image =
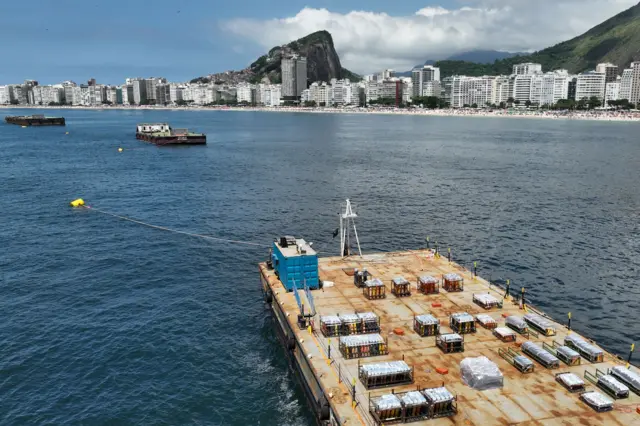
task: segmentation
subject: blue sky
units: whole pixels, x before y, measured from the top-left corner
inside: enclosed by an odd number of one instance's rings
[[[582,31],[631,5],[633,0],[539,0],[535,2],[516,0],[409,0],[394,2],[380,0],[324,1],[300,0],[275,1],[255,0],[229,1],[182,0],[127,1],[119,0],[99,1],[37,0],[30,3],[1,0],[0,9],[0,84],[16,83],[28,78],[48,84],[68,79],[80,82],[92,77],[103,83],[120,84],[125,77],[146,76],[162,76],[174,81],[184,81],[200,75],[245,67],[270,47],[296,38],[318,29],[328,28],[334,36],[343,64],[359,72],[370,72],[382,67],[401,67],[448,53],[489,47],[505,50],[536,49]],[[495,26],[504,29],[505,14],[512,17],[531,16],[544,24],[537,30],[527,31],[507,44],[504,35],[492,36]],[[569,13],[578,4],[583,5],[581,13],[572,13],[572,22],[547,23],[546,14],[530,12],[550,8],[549,14]],[[538,41],[535,31],[548,34]]]

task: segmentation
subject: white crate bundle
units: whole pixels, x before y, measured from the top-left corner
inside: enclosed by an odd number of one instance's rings
[[[418,391],[411,391],[404,394],[401,399],[403,403],[407,406],[415,406],[419,405],[426,404],[426,400],[424,396]]]
[[[401,409],[402,405],[400,399],[394,394],[386,394],[376,398],[373,402],[374,406],[377,411],[383,411],[397,409]]]
[[[424,315],[419,315],[415,317],[415,319],[419,324],[424,325],[437,325],[441,322],[431,314],[422,314]]]
[[[603,351],[595,346],[587,342],[579,336],[572,334],[565,336],[565,344],[572,345],[577,348],[581,351],[593,357],[603,356]]]
[[[349,347],[355,347],[371,345],[384,343],[383,337],[379,334],[366,334],[364,335],[356,335],[344,336],[340,337],[340,344]]]
[[[496,364],[489,360],[487,357],[482,356],[475,358],[466,358],[462,360],[460,364],[461,372],[461,376],[464,383],[477,390],[484,390],[503,387],[503,376]]]
[[[371,364],[365,364],[360,366],[361,371],[368,377],[375,377],[399,374],[406,373],[410,373],[411,369],[406,362],[402,361],[390,361],[386,362]]]
[[[496,324],[496,322],[494,318],[487,314],[477,314],[475,317],[476,321],[477,321],[484,327],[491,327],[491,326]]]
[[[435,403],[451,401],[455,398],[445,387],[439,387],[437,388],[432,388],[423,390],[423,393],[428,400],[431,404]]]

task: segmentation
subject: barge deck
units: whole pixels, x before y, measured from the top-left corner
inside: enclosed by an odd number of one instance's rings
[[[396,393],[443,386],[456,397],[457,414],[447,417],[439,417],[407,423],[413,425],[611,425],[640,425],[640,396],[632,392],[628,399],[615,400],[613,411],[598,412],[581,400],[580,395],[569,391],[556,381],[556,373],[571,372],[584,379],[585,371],[606,370],[616,366],[626,366],[624,361],[604,350],[604,361],[593,365],[585,359],[578,365],[560,364],[559,368],[548,369],[534,360],[535,370],[525,375],[498,353],[510,350],[520,352],[522,342],[531,341],[540,346],[558,341],[562,342],[567,334],[578,335],[566,326],[544,316],[557,331],[553,337],[542,333],[518,334],[515,342],[500,340],[491,330],[478,325],[475,333],[464,334],[464,352],[445,353],[436,345],[436,336],[421,337],[414,330],[414,315],[430,314],[440,320],[440,334],[452,333],[449,323],[449,315],[460,312],[490,315],[500,327],[505,327],[505,317],[511,315],[523,316],[526,312],[511,296],[504,300],[504,291],[453,262],[434,254],[433,250],[417,250],[372,255],[318,258],[318,271],[323,287],[312,292],[313,301],[307,300],[304,291],[297,291],[305,307],[316,305],[311,328],[300,328],[298,324],[299,305],[292,290],[288,292],[272,267],[266,263],[259,264],[262,287],[275,319],[275,324],[320,423],[324,425],[378,425],[382,423],[369,412],[370,400],[392,392]],[[380,319],[380,334],[387,341],[388,354],[358,359],[345,359],[339,351],[339,337],[326,338],[321,331],[319,317],[327,315],[350,314],[356,312],[374,312]],[[359,363],[374,363],[403,359],[413,369],[414,383],[367,391],[358,377]],[[497,365],[504,377],[503,388],[479,391],[467,386],[461,379],[460,363],[464,358],[484,356]],[[465,280],[463,290],[451,292],[440,289],[439,293],[425,294],[417,291],[418,277],[429,275],[440,278],[449,273],[457,274]],[[371,277],[380,279],[386,287],[386,297],[378,299],[365,298],[362,289],[354,285],[353,268],[366,268]],[[411,284],[411,295],[397,298],[391,292],[393,278],[403,275]],[[474,302],[474,295],[489,294],[503,303],[488,309]],[[602,391],[585,379],[587,391]],[[525,305],[529,313],[543,314]],[[631,370],[638,374],[638,369],[632,366]]]

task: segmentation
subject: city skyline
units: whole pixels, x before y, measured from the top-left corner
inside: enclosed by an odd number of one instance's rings
[[[251,0],[246,4],[231,4],[221,7],[205,2],[184,4],[171,0],[159,0],[152,9],[141,2],[113,1],[106,5],[96,4],[79,7],[77,3],[68,0],[41,4],[26,11],[17,3],[2,5],[0,16],[0,37],[8,41],[0,49],[6,59],[0,69],[0,84],[16,83],[26,78],[50,84],[68,79],[82,81],[92,78],[115,85],[127,76],[162,75],[173,81],[187,81],[200,75],[245,67],[273,46],[285,43],[320,29],[331,31],[344,66],[361,74],[387,68],[405,71],[428,59],[441,59],[450,55],[476,49],[527,51],[543,48],[579,34],[594,25],[634,4],[636,0],[585,0],[588,4],[574,0],[544,1],[532,14],[532,6],[500,0],[472,0],[462,3],[452,0],[408,1],[398,5],[377,0],[352,2],[348,5],[335,1],[309,3],[305,1],[267,4]],[[511,31],[514,22],[524,28],[506,37],[495,28]],[[28,25],[13,17],[23,15],[27,18]],[[522,26],[523,19],[536,24]]]

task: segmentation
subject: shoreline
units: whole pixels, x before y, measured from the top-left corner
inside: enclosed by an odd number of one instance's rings
[[[108,110],[145,111],[222,111],[249,112],[277,112],[300,113],[345,114],[364,114],[445,117],[475,117],[488,118],[495,117],[541,119],[623,122],[640,122],[640,112],[602,111],[558,111],[518,110],[514,109],[506,110],[498,109],[494,110],[456,109],[438,109],[404,108],[400,109],[366,108],[334,108],[330,107],[318,108],[294,107],[232,107],[218,106],[214,107],[194,106],[189,107],[165,106],[48,106],[23,105],[1,105],[0,109],[87,110],[103,111]]]

